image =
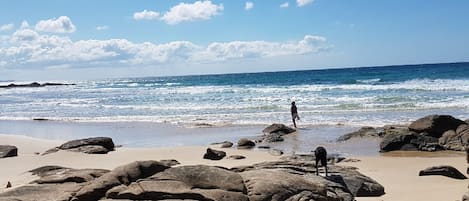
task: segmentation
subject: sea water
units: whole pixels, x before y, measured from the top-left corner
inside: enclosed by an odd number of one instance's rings
[[[272,123],[291,123],[289,108],[292,101],[296,102],[301,119],[298,123],[302,128],[322,125],[377,126],[388,124],[404,124],[429,114],[448,114],[463,119],[469,118],[469,63],[453,63],[447,64],[407,65],[395,66],[333,69],[300,71],[207,75],[178,76],[174,77],[150,77],[73,81],[65,82],[77,84],[72,86],[52,86],[37,88],[20,88],[0,89],[0,120],[30,120],[36,118],[44,118],[62,121],[97,122],[149,122],[166,123],[188,127],[200,124],[210,124],[215,126],[238,125],[264,125]]]

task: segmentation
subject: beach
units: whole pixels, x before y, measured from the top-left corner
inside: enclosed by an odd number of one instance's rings
[[[62,151],[42,156],[38,154],[60,145],[65,140],[52,140],[40,139],[16,134],[12,135],[0,134],[0,143],[18,146],[18,156],[0,159],[2,170],[0,174],[0,185],[5,186],[9,180],[15,188],[24,185],[38,178],[27,172],[32,169],[47,165],[55,165],[78,169],[87,168],[106,169],[110,170],[133,161],[174,159],[180,162],[180,166],[189,165],[201,165],[219,166],[227,168],[250,165],[257,163],[282,160],[280,156],[275,156],[266,151],[257,149],[253,150],[245,150],[233,148],[219,148],[219,145],[212,145],[208,142],[203,146],[138,147],[119,147],[107,154],[86,154],[66,151]],[[431,166],[444,165],[450,165],[464,173],[466,168],[465,155],[460,152],[440,152],[436,153],[420,152],[394,152],[383,154],[378,154],[378,150],[372,150],[376,154],[348,155],[347,157],[360,160],[356,162],[346,162],[337,164],[341,166],[350,166],[357,167],[359,172],[372,178],[384,186],[385,195],[377,197],[357,197],[356,201],[366,201],[397,200],[401,201],[420,200],[438,201],[445,200],[461,200],[462,195],[467,191],[467,180],[458,180],[442,176],[418,176],[419,171]],[[201,158],[208,147],[225,151],[228,155],[241,155],[247,158],[238,160],[225,158],[221,160],[208,160]],[[359,139],[348,143],[347,147],[356,144],[360,147]],[[370,150],[377,148],[369,145]]]

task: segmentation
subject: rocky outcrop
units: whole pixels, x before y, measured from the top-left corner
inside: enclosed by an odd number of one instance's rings
[[[462,124],[466,124],[467,123],[463,121],[455,118],[449,115],[430,115],[425,117],[424,117],[415,121],[409,125],[409,130],[414,131],[418,133],[423,133],[426,135],[438,138],[442,136],[443,133],[449,130],[456,130],[457,127]]]
[[[116,189],[110,194],[109,198],[117,199],[146,200],[177,199],[214,200],[226,201],[233,200],[250,200],[245,194],[246,190],[242,177],[238,174],[221,168],[202,165],[195,166],[183,166],[171,168],[156,174],[146,179],[142,179],[124,188]]]
[[[16,146],[8,145],[0,145],[0,158],[13,157],[18,155],[18,150]]]
[[[383,132],[383,138],[380,144],[380,151],[383,152],[397,150],[427,151],[450,150],[463,151],[469,144],[469,126],[463,121],[448,115],[431,115],[414,121],[408,128],[402,127],[392,128],[385,128]]]
[[[206,152],[203,157],[204,159],[215,160],[219,160],[223,159],[226,155],[226,152],[222,151],[215,150],[210,148],[207,148]]]
[[[254,142],[250,140],[245,138],[241,138],[238,142],[237,144],[237,148],[244,149],[249,149],[254,147],[255,145],[255,143]]]
[[[468,178],[455,168],[450,166],[436,166],[434,167],[430,167],[420,171],[419,174],[419,176],[433,175],[440,175],[445,176],[456,179],[466,179]]]
[[[74,196],[74,201],[80,201],[97,200],[105,196],[106,192],[112,188],[121,185],[128,185],[135,181],[139,179],[148,177],[156,173],[164,171],[170,167],[156,161],[137,161],[126,165],[120,166],[96,179],[89,183],[78,191]]]
[[[7,85],[0,85],[0,88],[22,88],[29,87],[29,88],[33,87],[37,87],[54,86],[61,86],[76,85],[74,84],[56,83],[45,83],[41,84],[37,82],[31,82],[33,83],[25,84],[14,84],[14,83]]]
[[[355,196],[378,196],[384,194],[384,188],[373,180],[361,174],[353,168],[334,166],[330,166],[331,177],[326,178],[315,175],[314,161],[288,160],[284,161],[268,162],[229,169],[211,166],[201,165],[170,167],[156,161],[139,161],[118,167],[111,171],[90,169],[77,170],[58,166],[46,166],[30,171],[41,178],[31,184],[15,188],[0,194],[0,200],[35,200],[39,201],[54,200],[72,201],[91,200],[200,200],[205,201],[214,200],[227,201],[236,200],[245,201],[268,200],[288,200],[353,201]],[[172,163],[173,159],[166,162]]]
[[[109,152],[114,150],[115,146],[113,141],[112,138],[106,137],[94,137],[92,138],[88,138],[69,141],[63,144],[58,147],[50,149],[43,153],[42,155],[53,153],[60,150],[65,150],[69,151],[80,152],[90,154],[105,154]]]

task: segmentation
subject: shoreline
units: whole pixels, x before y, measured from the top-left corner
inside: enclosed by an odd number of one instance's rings
[[[156,160],[175,159],[183,165],[201,165],[220,166],[228,168],[237,166],[250,165],[256,163],[281,160],[281,156],[273,156],[266,151],[252,150],[243,150],[232,148],[219,148],[215,145],[211,146],[181,146],[158,148],[137,148],[121,147],[107,154],[97,155],[87,154],[65,151],[61,151],[43,156],[37,154],[62,143],[65,141],[37,139],[25,136],[0,134],[0,139],[3,143],[18,146],[18,156],[0,159],[2,163],[2,172],[0,172],[0,192],[5,192],[4,186],[8,180],[16,187],[26,184],[37,178],[26,171],[45,165],[56,165],[73,168],[88,168],[109,169],[138,160]],[[431,176],[419,177],[417,172],[430,166],[443,165],[452,165],[463,173],[466,167],[464,154],[457,152],[445,152],[441,154],[418,152],[391,152],[384,154],[380,154],[376,156],[356,156],[351,158],[361,161],[339,163],[338,166],[348,166],[357,167],[361,173],[374,179],[385,187],[385,195],[378,197],[357,197],[356,201],[365,201],[398,200],[402,201],[421,200],[437,201],[446,200],[459,200],[467,190],[467,180],[457,180],[441,176]],[[226,158],[216,161],[201,159],[207,147],[210,147],[227,152],[227,155],[244,155],[247,159],[235,160]]]

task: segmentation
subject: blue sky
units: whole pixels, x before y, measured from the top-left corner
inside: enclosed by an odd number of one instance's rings
[[[98,1],[82,0],[78,1],[52,0],[33,1],[33,0],[0,1],[0,80],[52,80],[196,74],[316,69],[323,68],[469,61],[469,11],[469,1],[461,0],[444,1],[438,0],[399,0],[387,1],[365,0],[238,0],[214,1],[102,0]]]

